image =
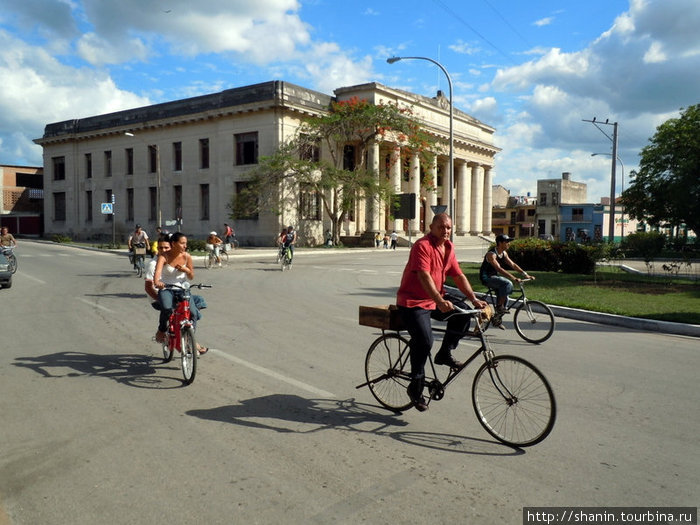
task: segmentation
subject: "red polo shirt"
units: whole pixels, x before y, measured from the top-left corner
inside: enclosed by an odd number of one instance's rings
[[[453,245],[449,240],[444,242],[445,252],[444,257],[440,254],[435,237],[429,233],[415,243],[411,250],[407,264],[404,270],[400,286],[397,295],[397,305],[407,307],[418,307],[426,309],[435,309],[436,305],[422,286],[417,276],[417,271],[422,270],[429,272],[441,295],[444,294],[444,285],[447,275],[456,276],[463,274],[455,256]]]

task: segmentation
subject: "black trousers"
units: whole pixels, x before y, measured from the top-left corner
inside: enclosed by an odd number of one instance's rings
[[[469,327],[471,316],[467,315],[454,315],[450,316],[451,312],[443,313],[437,309],[431,310],[420,308],[409,308],[399,306],[399,312],[411,338],[409,342],[411,367],[411,375],[415,380],[425,377],[425,364],[430,353],[434,340],[433,332],[431,326],[431,319],[442,321],[449,317],[443,341],[439,351],[451,351],[456,348],[461,338]],[[472,307],[460,300],[452,297],[445,297],[457,306],[464,309],[471,309]]]

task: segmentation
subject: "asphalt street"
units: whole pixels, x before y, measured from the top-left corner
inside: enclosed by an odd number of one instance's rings
[[[160,347],[151,341],[157,319],[123,254],[95,252],[68,246],[23,242],[19,251],[19,268],[13,288],[1,291],[3,348],[0,358],[0,410],[4,419],[0,429],[0,507],[13,525],[180,523],[431,523],[521,524],[523,506],[696,506],[700,474],[696,382],[700,359],[696,338],[559,318],[554,337],[537,347],[520,340],[508,322],[506,331],[488,336],[497,353],[526,357],[547,376],[556,394],[558,411],[555,429],[545,441],[528,449],[514,449],[494,441],[478,424],[470,402],[471,368],[426,412],[391,413],[379,406],[367,388],[354,388],[364,381],[364,356],[379,331],[358,325],[358,306],[392,303],[407,253],[378,251],[319,254],[300,250],[291,271],[282,273],[272,253],[236,254],[228,268],[207,270],[198,265],[195,280],[214,285],[203,292],[209,305],[197,330],[197,338],[212,349],[200,359],[195,383],[184,387],[178,362],[162,363]],[[473,340],[460,344],[462,355],[474,349]]]

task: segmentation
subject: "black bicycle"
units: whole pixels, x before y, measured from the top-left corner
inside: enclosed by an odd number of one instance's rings
[[[429,357],[425,383],[429,395],[427,402],[442,400],[446,389],[477,357],[482,356],[484,361],[477,370],[472,385],[472,404],[478,420],[485,430],[496,439],[506,444],[521,447],[534,445],[545,439],[553,428],[556,417],[556,403],[551,386],[542,373],[533,365],[524,359],[517,356],[506,355],[496,356],[484,333],[489,314],[481,310],[469,310],[455,309],[454,315],[471,315],[476,324],[475,329],[462,334],[478,338],[482,344],[460,368],[451,368],[444,379],[439,379],[433,360]],[[409,340],[403,336],[400,328],[392,331],[383,330],[383,334],[370,345],[365,361],[366,382],[356,388],[368,386],[376,400],[386,408],[398,412],[410,409],[413,405],[407,393],[410,378]],[[433,326],[433,331],[445,333],[445,329]]]
[[[495,315],[485,323],[483,330],[487,331],[490,326],[496,326],[502,322],[502,318],[514,310],[513,323],[517,334],[526,341],[537,345],[547,340],[553,335],[555,327],[555,317],[550,307],[541,301],[527,299],[523,284],[533,279],[523,279],[518,283],[520,295],[516,297],[509,297],[505,305],[507,311]],[[495,307],[497,303],[496,289],[488,288],[482,299]],[[460,296],[459,290],[451,287],[445,287],[453,294]]]
[[[132,251],[129,257],[130,261],[133,265],[137,275],[139,278],[143,276],[145,269],[145,258],[147,250],[145,243],[141,242],[132,243]]]

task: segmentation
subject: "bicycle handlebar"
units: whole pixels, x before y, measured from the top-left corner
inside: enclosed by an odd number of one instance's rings
[[[193,284],[188,282],[184,282],[181,284],[171,284],[165,283],[165,289],[180,289],[184,290],[194,288],[202,289],[203,288],[212,288],[212,285],[208,285],[203,283]]]

